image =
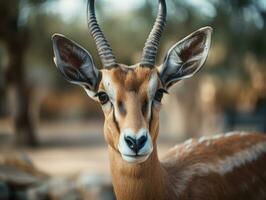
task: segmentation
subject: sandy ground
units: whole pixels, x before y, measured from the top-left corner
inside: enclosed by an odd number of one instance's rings
[[[9,122],[0,120],[0,149],[1,153],[10,154],[19,152],[27,154],[36,166],[40,169],[54,176],[70,176],[80,174],[80,173],[90,175],[110,175],[107,151],[107,147],[104,141],[102,130],[103,122],[99,121],[79,122],[72,122],[42,123],[39,127],[38,135],[40,143],[40,147],[32,149],[18,149],[10,144],[12,143],[12,129]],[[178,141],[166,139],[162,135],[159,139],[158,150],[159,148],[159,156],[164,153]]]

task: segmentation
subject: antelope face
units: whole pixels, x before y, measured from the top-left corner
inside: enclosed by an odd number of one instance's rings
[[[130,67],[121,66],[108,70],[103,70],[101,83],[100,83],[97,96],[102,106],[105,116],[105,137],[109,145],[113,148],[119,151],[123,159],[129,162],[142,162],[146,160],[153,150],[154,143],[156,139],[158,131],[153,130],[158,128],[158,113],[161,100],[164,90],[159,78],[157,70],[139,66]]]
[[[88,9],[88,22],[92,35],[95,40],[103,65],[103,70],[98,70],[95,66],[92,58],[86,50],[74,42],[59,34],[55,34],[52,39],[56,65],[65,78],[72,83],[77,84],[83,87],[89,96],[100,103],[105,116],[105,124],[104,126],[105,138],[109,146],[119,153],[124,161],[131,163],[141,163],[147,160],[153,151],[153,148],[156,144],[159,126],[159,112],[162,98],[164,93],[167,93],[168,88],[180,80],[190,77],[196,73],[202,66],[206,59],[210,45],[212,28],[208,27],[203,28],[196,31],[174,45],[169,51],[166,56],[163,64],[158,67],[155,66],[155,58],[160,36],[165,25],[166,7],[164,0],[159,0],[159,13],[154,27],[146,43],[140,63],[133,66],[128,66],[117,63],[111,49],[99,27],[96,20],[94,10],[94,0],[89,0]]]

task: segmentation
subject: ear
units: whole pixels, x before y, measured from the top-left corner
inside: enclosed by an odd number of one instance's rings
[[[93,62],[91,55],[83,48],[74,42],[68,39],[64,35],[56,34],[52,36],[53,47],[55,58],[54,56],[54,61],[57,67],[66,79],[72,83],[77,84],[84,87],[89,95],[92,96],[95,94],[100,80],[100,74]]]
[[[161,66],[159,70],[161,80],[165,87],[168,88],[179,80],[191,77],[192,76],[201,69],[207,57],[210,46],[211,41],[212,27],[204,27],[194,32],[174,45],[169,51],[166,57],[164,62]]]

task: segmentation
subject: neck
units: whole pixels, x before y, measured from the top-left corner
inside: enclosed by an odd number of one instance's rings
[[[118,200],[126,200],[124,199],[131,200],[142,199],[157,200],[164,199],[165,183],[165,173],[158,159],[157,152],[157,148],[155,147],[152,154],[150,156],[144,163],[136,164],[130,164],[123,160],[122,159],[120,154],[111,147],[109,147],[109,153],[111,165],[112,180],[116,196]]]

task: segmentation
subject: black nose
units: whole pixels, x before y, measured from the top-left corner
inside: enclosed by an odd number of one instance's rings
[[[135,152],[137,154],[140,149],[143,148],[143,147],[145,144],[147,140],[147,136],[145,135],[142,136],[138,139],[132,138],[131,136],[127,136],[126,135],[125,140],[129,148]]]

